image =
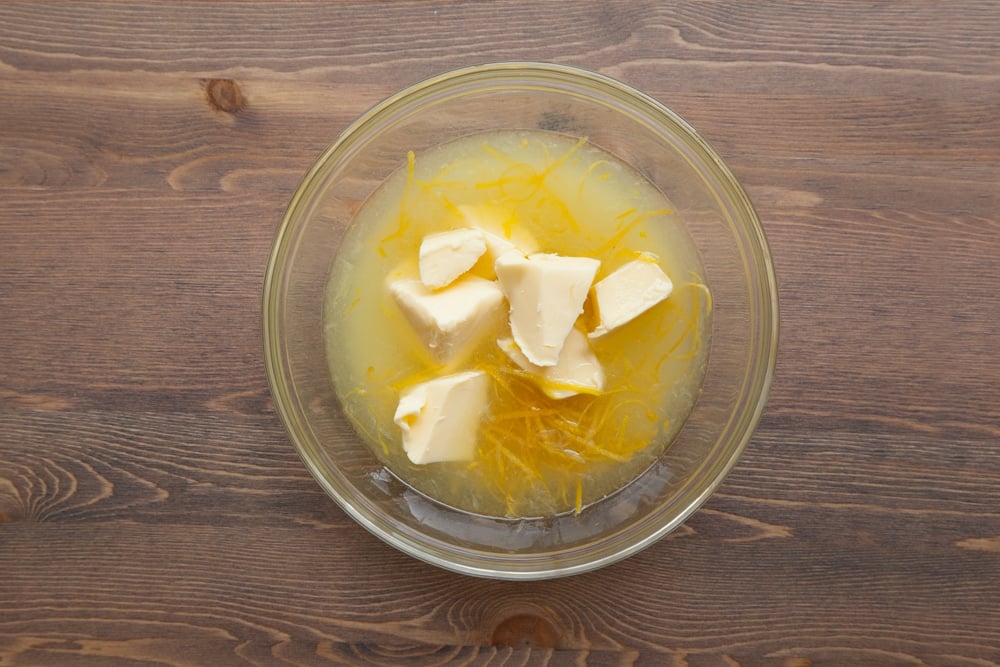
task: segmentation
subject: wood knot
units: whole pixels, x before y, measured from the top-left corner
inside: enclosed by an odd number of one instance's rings
[[[247,101],[236,82],[230,79],[210,79],[205,82],[205,91],[208,104],[214,110],[229,113],[236,113],[244,109],[247,105]]]
[[[23,521],[25,520],[25,513],[19,508],[11,505],[4,507],[0,507],[0,524],[5,523],[11,523]]]
[[[559,640],[559,634],[549,621],[538,616],[527,614],[520,614],[510,617],[501,622],[494,630],[492,639],[493,646],[556,648]]]

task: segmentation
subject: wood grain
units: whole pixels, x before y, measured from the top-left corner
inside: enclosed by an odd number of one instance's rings
[[[0,665],[416,664],[775,665],[1000,665],[1000,345],[995,323],[1000,313],[1000,10],[991,2],[697,2],[70,3],[0,4]],[[271,238],[289,197],[310,163],[353,118],[396,89],[453,67],[506,59],[557,61],[601,71],[636,85],[681,113],[716,147],[753,197],[773,248],[782,308],[782,337],[772,398],[747,452],[717,494],[685,526],[641,554],[603,570],[569,579],[526,584],[469,579],[432,568],[394,551],[353,523],[312,481],[288,442],[269,399],[260,352],[260,295]]]

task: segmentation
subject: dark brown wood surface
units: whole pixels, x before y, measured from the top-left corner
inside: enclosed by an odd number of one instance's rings
[[[845,665],[999,665],[1000,649],[1000,4],[993,2],[707,2],[362,2],[319,4],[1,4],[0,9],[0,665],[437,664]],[[380,98],[427,76],[463,65],[511,59],[575,64],[621,78],[674,108],[714,144],[753,197],[773,247],[782,304],[782,338],[773,393],[755,438],[717,495],[680,530],[637,556],[596,573],[541,583],[504,583],[461,577],[417,562],[389,548],[355,524],[326,497],[300,464],[270,403],[262,362],[259,295],[272,233],[300,176],[343,127]]]

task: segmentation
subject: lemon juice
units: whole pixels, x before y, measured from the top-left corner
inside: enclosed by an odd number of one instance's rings
[[[698,396],[709,347],[711,297],[695,247],[669,201],[631,167],[583,139],[543,131],[504,131],[469,136],[413,155],[360,208],[332,265],[324,314],[326,352],[334,387],[343,409],[375,456],[404,483],[438,501],[467,512],[502,517],[535,517],[579,511],[627,484],[657,458],[677,433]],[[507,317],[484,321],[469,347],[454,358],[441,360],[426,344],[391,294],[390,285],[419,277],[418,249],[427,236],[469,227],[470,211],[492,232],[523,251],[599,260],[595,284],[636,259],[655,261],[673,284],[669,297],[609,332],[598,332],[599,316],[590,297],[575,325],[599,361],[604,381],[600,390],[557,393],[511,359],[511,328]],[[416,464],[406,456],[400,425],[394,418],[402,395],[424,381],[469,371],[486,374],[488,399],[474,434],[474,454],[461,460]],[[484,257],[467,271],[478,280],[496,280],[493,264]]]

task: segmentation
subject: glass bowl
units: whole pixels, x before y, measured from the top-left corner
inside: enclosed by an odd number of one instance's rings
[[[542,579],[593,570],[629,556],[674,530],[709,498],[738,459],[761,415],[774,371],[778,329],[776,284],[766,239],[749,199],[717,154],[685,121],[654,99],[611,78],[571,67],[534,63],[500,63],[460,69],[419,83],[381,102],[348,127],[314,164],[292,197],[275,238],[266,272],[263,299],[263,332],[266,368],[275,406],[302,461],[324,490],[356,521],[389,544],[414,557],[462,574],[505,579]],[[541,519],[500,519],[470,514],[447,507],[407,487],[377,461],[341,410],[327,368],[323,329],[324,296],[333,259],[358,207],[404,162],[408,151],[419,152],[468,134],[505,129],[542,129],[584,138],[632,166],[670,199],[699,252],[714,301],[708,363],[700,396],[680,432],[656,461],[629,485],[580,512]]]

